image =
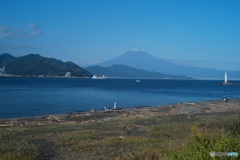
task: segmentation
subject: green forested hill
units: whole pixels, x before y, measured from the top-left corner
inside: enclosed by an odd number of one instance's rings
[[[71,62],[63,62],[59,60],[52,58],[46,58],[41,56],[37,54],[30,54],[25,56],[19,57],[15,57],[9,54],[4,54],[0,55],[0,66],[1,68],[4,64],[5,61],[6,71],[6,73],[9,74],[25,76],[43,75],[44,76],[64,76],[67,72],[71,72],[72,76],[79,77],[91,77],[91,74],[87,71],[75,64]]]

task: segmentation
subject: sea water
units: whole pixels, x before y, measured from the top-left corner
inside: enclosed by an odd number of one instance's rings
[[[145,106],[159,106],[184,102],[195,102],[221,99],[224,95],[228,98],[240,98],[240,86],[238,81],[234,81],[229,85],[223,85],[222,81],[212,80],[171,80],[149,79],[142,79],[137,84],[136,79],[95,79],[73,78],[0,78],[0,118],[19,117],[54,114],[64,113],[89,111],[93,109],[98,110],[103,110],[104,106],[111,109],[116,101],[119,108],[127,108]]]

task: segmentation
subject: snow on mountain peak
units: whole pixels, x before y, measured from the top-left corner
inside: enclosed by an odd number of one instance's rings
[[[133,48],[128,51],[132,52],[136,52],[141,50],[137,48]]]

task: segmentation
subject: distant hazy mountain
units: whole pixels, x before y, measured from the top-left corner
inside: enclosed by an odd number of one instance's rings
[[[6,73],[9,74],[19,75],[26,76],[41,75],[48,76],[46,75],[55,76],[64,76],[67,72],[71,72],[72,76],[81,77],[91,77],[91,74],[82,68],[75,64],[71,62],[63,62],[59,60],[51,58],[46,58],[41,56],[37,54],[30,54],[25,56],[19,57],[15,57],[9,54],[4,54],[0,55],[0,67],[2,67],[5,61],[6,69]]]
[[[138,69],[124,65],[113,65],[109,67],[93,66],[86,68],[85,69],[95,75],[100,76],[104,75],[107,77],[112,77],[131,78],[153,78],[170,79],[192,79],[189,77],[178,75],[172,75],[159,73],[157,72],[149,71]]]
[[[223,78],[224,74],[225,71],[222,71],[214,69],[210,69],[195,67],[186,66],[173,63],[170,62],[165,60],[158,57],[153,56],[145,52],[141,51],[137,49],[133,49],[118,57],[111,60],[106,61],[97,65],[106,67],[117,64],[121,64],[144,70],[151,71],[174,75],[185,75],[190,77],[203,78]],[[233,72],[229,71],[229,78],[240,78],[240,72]]]

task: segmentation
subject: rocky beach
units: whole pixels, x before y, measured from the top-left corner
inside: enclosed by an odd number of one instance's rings
[[[223,157],[229,159],[239,159],[240,147],[240,99],[223,99],[219,100],[200,102],[195,103],[191,102],[185,102],[177,104],[164,106],[155,106],[149,107],[145,106],[134,108],[103,111],[76,112],[72,113],[42,116],[0,119],[0,159],[30,159],[43,160],[53,159],[74,160],[80,159],[89,160],[104,159],[129,160],[136,159],[140,160],[175,159],[212,159],[209,152],[229,152],[234,153],[235,157]]]
[[[177,104],[164,106],[144,106],[135,108],[103,111],[97,111],[93,110],[88,112],[76,112],[64,114],[51,115],[45,116],[38,116],[22,118],[12,118],[0,119],[0,127],[6,127],[27,126],[41,125],[56,124],[65,124],[86,123],[104,121],[119,120],[129,118],[147,118],[152,117],[180,115],[185,115],[186,119],[190,119],[196,115],[200,114],[219,113],[236,113],[240,112],[240,99],[230,99],[226,101],[222,99],[218,100],[194,103],[192,102],[185,102]]]

